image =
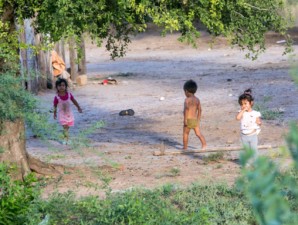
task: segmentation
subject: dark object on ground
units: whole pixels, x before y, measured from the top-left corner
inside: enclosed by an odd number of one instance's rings
[[[125,116],[128,115],[129,116],[133,116],[135,112],[133,111],[135,110],[129,109],[127,110],[123,110],[119,112],[120,117],[121,116]]]

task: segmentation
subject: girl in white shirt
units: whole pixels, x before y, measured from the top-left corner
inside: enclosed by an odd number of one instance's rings
[[[254,99],[251,93],[252,93],[251,89],[246,89],[243,94],[239,96],[238,103],[240,104],[241,108],[236,117],[236,119],[241,121],[241,138],[242,144],[248,147],[254,151],[254,157],[255,159],[258,155],[258,135],[261,129],[260,130],[261,120],[261,113],[252,109],[254,103]]]

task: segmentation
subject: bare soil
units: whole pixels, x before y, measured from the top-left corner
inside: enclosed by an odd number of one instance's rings
[[[201,101],[203,111],[201,129],[209,147],[219,147],[240,146],[239,122],[234,119],[239,108],[237,101],[239,95],[246,89],[252,87],[256,105],[264,109],[279,112],[279,116],[271,120],[263,120],[262,130],[259,137],[259,145],[285,146],[284,136],[287,132],[289,121],[297,121],[298,115],[297,87],[289,74],[290,64],[288,55],[283,56],[284,46],[276,43],[281,38],[273,34],[268,35],[268,50],[254,61],[245,58],[245,52],[230,47],[225,39],[219,38],[210,46],[210,37],[203,32],[196,49],[177,41],[178,35],[174,34],[163,38],[155,31],[135,37],[129,47],[126,57],[112,61],[104,47],[98,48],[91,43],[87,44],[88,76],[88,85],[78,86],[72,92],[83,109],[83,114],[77,113],[74,106],[76,124],[70,131],[73,139],[86,132],[95,122],[104,121],[105,126],[88,135],[90,147],[65,146],[55,141],[50,141],[50,145],[28,135],[27,149],[30,154],[48,162],[61,164],[67,167],[61,176],[45,180],[44,197],[56,191],[63,192],[73,190],[79,197],[91,194],[102,195],[103,191],[101,186],[103,178],[110,179],[110,186],[114,192],[134,187],[154,188],[170,182],[182,186],[196,182],[220,182],[232,184],[239,175],[240,167],[238,160],[239,152],[225,153],[224,158],[216,161],[206,162],[207,154],[176,155],[154,156],[153,152],[161,149],[164,142],[165,151],[180,151],[182,146],[183,104],[184,100],[183,83],[189,79],[194,79],[198,85],[197,95]],[[49,90],[38,95],[46,112],[51,109],[55,90]],[[191,132],[189,143],[190,150],[200,149],[199,139]],[[118,81],[118,85],[100,85],[101,80],[111,77]],[[132,108],[135,112],[135,116],[119,116],[119,111]],[[272,156],[276,156],[275,149],[260,152]]]

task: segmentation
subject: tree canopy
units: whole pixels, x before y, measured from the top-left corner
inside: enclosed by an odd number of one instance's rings
[[[247,49],[252,53],[252,57],[265,50],[265,33],[269,31],[273,31],[285,36],[287,40],[289,39],[286,33],[289,26],[289,21],[283,0],[174,0],[0,0],[0,12],[2,12],[2,22],[5,13],[11,12],[15,14],[13,18],[21,21],[26,18],[34,18],[34,26],[39,33],[47,34],[52,41],[57,41],[64,37],[73,36],[71,35],[79,36],[85,33],[89,33],[92,38],[100,45],[103,39],[107,39],[106,48],[111,51],[112,58],[123,56],[128,43],[130,42],[130,35],[145,31],[149,22],[153,23],[163,28],[163,34],[176,31],[181,32],[181,40],[195,45],[195,39],[200,36],[197,27],[198,22],[202,23],[213,36],[222,35],[229,38],[231,44],[238,46],[242,49]]]

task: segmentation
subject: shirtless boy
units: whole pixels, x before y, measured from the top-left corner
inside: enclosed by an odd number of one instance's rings
[[[189,134],[191,129],[194,129],[196,136],[200,139],[202,146],[202,150],[205,150],[206,146],[206,141],[200,130],[199,125],[200,127],[201,111],[202,113],[200,101],[194,94],[195,94],[197,90],[197,86],[196,82],[192,80],[187,80],[189,81],[186,81],[183,88],[185,93],[186,97],[184,104],[184,117],[183,138],[183,149],[186,150],[188,146],[188,140]]]

